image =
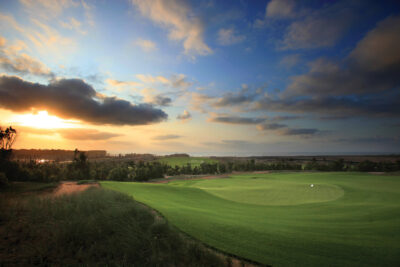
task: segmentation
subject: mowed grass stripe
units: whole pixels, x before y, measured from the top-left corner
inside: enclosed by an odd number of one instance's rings
[[[101,185],[132,195],[136,199],[158,210],[173,224],[194,237],[221,250],[260,262],[277,266],[324,266],[329,265],[360,266],[365,265],[394,266],[400,264],[400,176],[383,176],[353,173],[275,173],[274,174],[242,175],[226,179],[186,181],[174,182],[170,184],[152,184],[105,182]],[[243,190],[270,186],[269,181],[278,189],[280,180],[283,187],[291,183],[298,184],[315,184],[317,189],[319,184],[337,187],[344,193],[335,200],[310,203],[293,203],[293,205],[269,205],[263,197],[257,205],[241,202],[232,195],[221,197],[215,194],[216,189],[223,191],[230,186],[236,189],[243,183]],[[290,193],[292,199],[296,195],[295,191]]]

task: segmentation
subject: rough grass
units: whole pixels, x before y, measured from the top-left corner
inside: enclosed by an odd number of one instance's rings
[[[88,184],[94,184],[99,182],[96,180],[79,180],[78,182],[77,180],[77,185]]]
[[[103,182],[103,186],[135,196],[137,200],[153,207],[159,211],[173,224],[190,235],[218,249],[256,261],[276,266],[400,266],[400,176],[392,176],[352,173],[272,173],[264,174],[236,175],[229,179],[179,181],[168,184],[154,184]],[[298,188],[299,184],[308,185],[312,183],[316,185],[314,189],[329,193],[333,187],[333,196],[330,202],[321,195],[305,194],[302,187]],[[262,187],[273,196],[254,194],[254,189]],[[273,191],[269,191],[269,185],[280,193],[274,195]]]
[[[12,207],[2,207],[2,211],[0,223],[0,253],[1,265],[8,266],[47,265],[64,266],[75,266],[79,265],[90,266],[223,266],[221,259],[214,254],[194,243],[183,239],[179,233],[171,228],[165,220],[156,219],[149,209],[136,202],[129,196],[109,190],[92,188],[82,193],[54,198],[33,198],[28,201],[19,202]]]
[[[1,187],[0,193],[7,194],[16,194],[32,192],[36,192],[40,191],[53,189],[58,186],[58,183],[51,183],[31,182],[12,182],[2,189]]]
[[[178,166],[180,167],[185,166],[189,163],[189,165],[190,163],[192,168],[197,167],[198,167],[203,163],[217,163],[217,161],[216,160],[204,157],[165,157],[157,160],[162,163],[167,164],[173,167]]]

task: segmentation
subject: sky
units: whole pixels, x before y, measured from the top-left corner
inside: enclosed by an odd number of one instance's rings
[[[0,124],[3,128],[12,125],[19,133],[14,148],[104,150],[110,153],[152,153],[156,154],[187,153],[194,155],[228,155],[241,156],[260,155],[361,154],[400,153],[400,5],[397,1],[259,0],[246,1],[132,0],[109,1],[101,0],[30,0],[8,1],[0,0]]]

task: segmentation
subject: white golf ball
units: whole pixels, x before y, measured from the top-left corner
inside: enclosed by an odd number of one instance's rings
[[[314,184],[311,184],[310,186],[311,188],[314,187]]]

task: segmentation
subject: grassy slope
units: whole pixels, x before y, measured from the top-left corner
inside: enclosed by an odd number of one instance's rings
[[[164,220],[156,219],[149,209],[136,202],[129,196],[108,190],[92,188],[82,193],[55,198],[44,198],[40,199],[32,196],[28,199],[14,204],[0,207],[0,266],[28,266],[32,265],[51,266],[159,266],[224,266],[220,258],[194,243],[184,240],[176,230],[171,229]],[[24,188],[29,188],[28,183]]]
[[[215,190],[206,191],[210,188],[224,187],[229,180],[190,181],[182,181],[171,184],[152,184],[103,182],[103,186],[133,195],[138,200],[155,208],[164,214],[170,222],[191,235],[217,248],[249,259],[276,266],[285,266],[289,265],[304,266],[340,265],[347,266],[367,265],[394,266],[400,264],[400,176],[383,176],[354,173],[275,173],[267,174],[234,176],[230,183],[236,186],[264,179],[277,179],[284,184],[290,183],[323,184],[340,188],[344,191],[344,195],[333,201],[281,206],[248,204],[230,200],[225,198],[234,198],[234,194],[225,193],[224,198],[217,196]],[[260,195],[260,203],[265,203]]]
[[[157,161],[167,164],[173,167],[178,166],[180,167],[185,166],[189,163],[190,163],[192,168],[197,166],[198,167],[199,167],[201,163],[215,163],[218,161],[209,158],[201,157],[165,157],[167,158],[162,158]]]

